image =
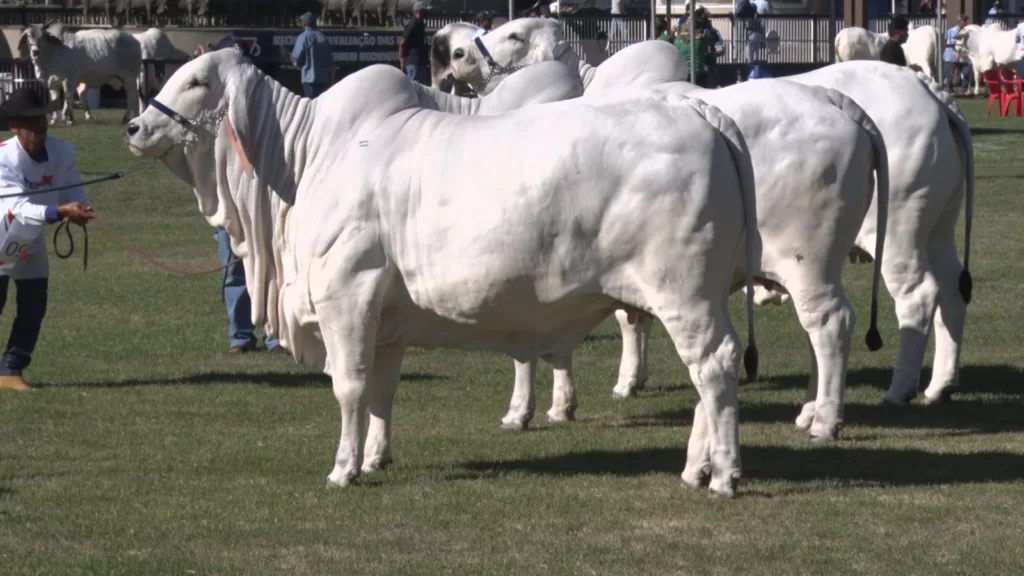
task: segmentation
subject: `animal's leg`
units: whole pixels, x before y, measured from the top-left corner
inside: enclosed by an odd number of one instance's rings
[[[85,94],[88,89],[88,86],[84,84],[79,84],[76,88],[76,92],[81,103],[83,109],[83,113],[86,120],[92,120],[91,110],[88,105],[87,99]]]
[[[615,319],[618,323],[618,328],[623,332],[623,357],[618,366],[618,379],[611,391],[611,395],[615,398],[628,398],[634,395],[635,391],[640,386],[641,356],[643,354],[642,333],[640,325],[640,315],[635,312],[627,312],[624,307],[615,311]]]
[[[74,124],[73,113],[73,108],[72,104],[73,96],[72,87],[77,85],[75,82],[64,79],[61,86],[63,93],[63,101],[62,116],[66,126],[70,126]]]
[[[501,422],[501,429],[526,430],[534,415],[536,403],[535,388],[537,362],[535,358],[529,362],[515,361],[515,378],[514,389],[508,412]]]
[[[741,473],[738,430],[738,376],[740,368],[741,342],[730,322],[724,298],[717,298],[712,301],[698,301],[696,296],[692,299],[675,300],[672,306],[657,306],[656,311],[672,340],[682,361],[687,367],[707,414],[707,429],[712,472],[709,488],[714,493],[726,496],[734,495]]]
[[[52,102],[61,101],[62,95],[61,89],[59,86],[49,88],[50,97]],[[61,114],[61,112],[55,109],[51,114],[49,125],[54,126]]]
[[[556,353],[545,357],[545,361],[553,366],[553,385],[552,404],[547,416],[550,422],[562,422],[575,420],[575,414],[578,404],[572,377],[572,350]]]
[[[694,418],[688,445],[686,457],[686,464],[681,476],[682,480],[686,485],[696,488],[705,487],[711,475],[712,467],[710,455],[710,437],[708,433],[708,415],[702,402],[698,401],[694,409]]]
[[[909,403],[918,393],[920,374],[938,298],[938,284],[930,268],[926,252],[916,247],[907,250],[887,250],[883,265],[883,274],[887,287],[895,301],[895,307],[900,329],[900,342],[896,365],[890,386],[884,396],[884,402],[891,405],[903,406]],[[911,255],[898,261],[897,256]]]
[[[803,430],[809,430],[814,420],[815,408],[818,386],[818,377],[817,362],[813,345],[808,335],[807,339],[811,362],[808,386],[805,396],[805,401],[802,407],[801,411],[796,420],[796,427]]]
[[[813,418],[808,435],[813,440],[828,440],[837,438],[842,425],[843,405],[847,367],[852,334],[855,324],[855,314],[843,289],[840,281],[830,282],[818,279],[799,279],[787,286],[799,319],[812,346],[817,370],[817,393],[815,398]]]
[[[939,292],[938,311],[934,317],[934,325],[936,342],[931,380],[924,394],[924,401],[928,404],[945,401],[958,384],[960,360],[967,304],[960,293],[958,281],[962,266],[958,258],[953,230],[936,230],[938,237],[933,236],[929,246],[929,255],[938,283]]]
[[[646,384],[649,378],[648,369],[648,349],[650,334],[654,324],[654,317],[641,311],[638,315],[638,321],[640,332],[640,368],[635,389],[637,391],[641,391],[646,388]]]
[[[124,86],[126,97],[126,110],[122,120],[125,124],[139,115],[139,100],[138,73],[134,77],[130,76],[121,79]]]
[[[403,347],[386,347],[376,349],[372,376],[369,407],[370,417],[364,455],[363,472],[370,472],[384,468],[393,461],[391,451],[391,430],[392,412],[405,351]]]
[[[327,480],[328,487],[346,487],[360,474],[363,457],[366,423],[370,395],[371,377],[375,367],[375,332],[372,327],[367,328],[364,321],[369,315],[369,307],[347,302],[347,298],[317,302],[317,311],[320,318],[320,329],[327,352],[331,373],[334,394],[339,403],[341,415],[341,434],[334,467]]]

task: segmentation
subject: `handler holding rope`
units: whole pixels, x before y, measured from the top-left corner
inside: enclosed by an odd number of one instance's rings
[[[83,225],[94,217],[82,187],[74,147],[71,143],[48,137],[46,116],[58,107],[59,101],[46,106],[40,95],[28,86],[14,91],[8,100],[0,104],[0,120],[8,123],[14,137],[0,143],[0,193],[3,227],[0,232],[0,313],[6,301],[10,277],[14,279],[17,290],[17,310],[10,337],[0,364],[0,390],[28,390],[29,386],[22,377],[22,371],[29,366],[46,311],[48,287],[48,265],[46,244],[42,230],[43,225],[64,220]],[[50,193],[46,188],[59,188]]]

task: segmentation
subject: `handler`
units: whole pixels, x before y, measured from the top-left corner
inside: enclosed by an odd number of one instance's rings
[[[28,196],[0,198],[0,208],[4,225],[2,235],[5,247],[16,222],[35,236],[24,251],[16,250],[17,264],[0,272],[0,312],[6,302],[9,283],[9,278],[13,278],[17,289],[16,315],[5,353],[0,361],[0,390],[27,390],[29,386],[22,377],[22,371],[29,366],[47,308],[48,266],[45,236],[40,231],[44,224],[67,220],[80,225],[95,217],[81,186]],[[59,107],[59,101],[47,106],[38,92],[26,86],[14,91],[0,107],[0,121],[5,121],[15,136],[0,143],[0,195],[18,194],[81,183],[74,146],[62,140],[47,137],[47,115]]]

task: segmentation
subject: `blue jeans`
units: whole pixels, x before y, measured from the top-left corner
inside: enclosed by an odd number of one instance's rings
[[[226,310],[229,321],[229,335],[231,347],[240,347],[250,350],[256,349],[257,343],[251,318],[251,301],[247,290],[243,263],[239,261],[225,268],[222,292],[222,296],[226,306]],[[226,264],[237,257],[230,248],[229,236],[224,228],[218,228],[213,236],[218,242],[220,264]],[[263,337],[266,348],[271,351],[280,344],[277,338],[267,338],[265,333]]]
[[[409,80],[423,84],[430,87],[431,82],[429,75],[429,67],[423,66],[406,65],[406,74]]]
[[[306,98],[316,98],[327,89],[327,83],[302,83],[303,93]]]
[[[43,320],[46,313],[48,294],[48,278],[14,280],[17,290],[16,314],[4,356],[0,362],[0,375],[19,375],[31,364],[31,357],[37,342]],[[6,303],[10,278],[6,276],[0,276],[0,313]]]
[[[961,90],[966,92],[973,83],[973,75],[970,63],[963,62],[960,64],[961,82]],[[954,62],[943,61],[943,81],[946,88],[952,92],[953,88],[954,72]]]

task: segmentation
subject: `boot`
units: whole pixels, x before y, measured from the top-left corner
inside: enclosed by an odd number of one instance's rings
[[[0,390],[26,391],[30,390],[30,387],[21,375],[0,375]]]

